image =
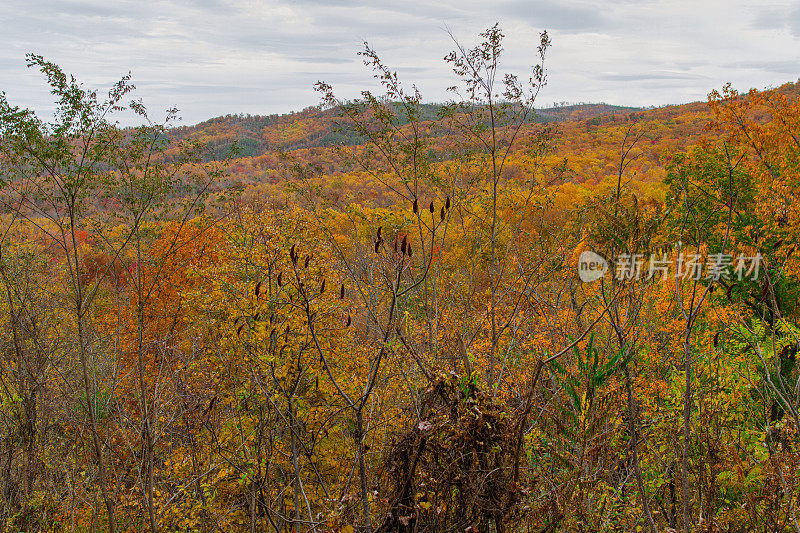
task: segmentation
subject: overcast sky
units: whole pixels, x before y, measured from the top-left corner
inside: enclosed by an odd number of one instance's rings
[[[523,75],[534,64],[539,31],[548,29],[553,45],[547,60],[549,82],[538,103],[544,106],[556,101],[593,102],[643,106],[703,100],[709,91],[730,80],[739,89],[771,87],[800,78],[800,2],[761,2],[757,0],[623,1],[532,0],[528,1],[479,0],[440,1],[278,0],[270,1],[180,0],[2,0],[0,11],[0,87],[11,103],[46,111],[49,99],[38,73],[25,67],[26,52],[42,54],[91,87],[106,87],[130,70],[140,98],[157,114],[167,106],[177,105],[186,124],[227,113],[279,114],[319,103],[312,86],[318,79],[331,83],[342,97],[352,97],[374,82],[356,54],[367,40],[406,82],[417,84],[427,102],[448,99],[446,88],[455,81],[441,58],[453,47],[446,28],[467,45],[475,44],[478,32],[499,21],[505,33],[505,67]]]

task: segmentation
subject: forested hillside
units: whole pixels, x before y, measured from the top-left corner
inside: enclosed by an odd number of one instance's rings
[[[229,176],[220,186],[243,191],[246,202],[265,196],[280,196],[287,183],[295,180],[291,172],[287,172],[286,157],[318,166],[325,176],[319,185],[330,190],[340,198],[387,205],[396,201],[384,184],[363,167],[364,157],[358,160],[343,155],[342,146],[364,147],[369,140],[346,126],[340,117],[341,109],[314,107],[295,114],[265,117],[231,116],[221,117],[190,127],[177,128],[171,132],[176,138],[196,140],[206,146],[204,160],[225,160],[229,162]],[[528,116],[506,162],[505,177],[520,180],[530,166],[526,154],[544,130],[552,139],[541,165],[548,167],[551,184],[564,183],[595,185],[614,175],[619,164],[619,147],[630,124],[643,133],[630,155],[633,162],[628,174],[630,179],[654,183],[664,180],[666,165],[674,154],[700,143],[702,139],[714,135],[704,129],[712,118],[706,103],[693,103],[645,110],[598,104],[568,105],[537,110]],[[455,156],[449,149],[453,134],[442,116],[448,107],[420,104],[420,123],[439,159],[446,160]],[[794,85],[788,85],[781,90],[794,94]]]
[[[42,57],[29,55],[30,65],[41,71],[58,105],[56,115],[45,119],[0,97],[0,519],[2,531],[324,532],[796,531],[800,489],[800,371],[799,367],[800,107],[797,85],[740,93],[727,85],[711,92],[707,102],[647,109],[584,105],[537,109],[549,39],[543,32],[532,73],[507,74],[502,69],[502,32],[494,25],[475,48],[459,47],[445,58],[462,97],[432,106],[367,47],[361,55],[381,83],[382,93],[344,102],[326,82],[317,85],[322,104],[291,115],[219,117],[191,127],[173,127],[175,112],[159,124],[136,99],[128,77],[106,91],[91,91]],[[126,108],[140,115],[142,126],[120,129],[114,116]]]
[[[212,159],[224,159],[232,156],[255,157],[271,151],[309,148],[330,147],[342,144],[351,145],[364,143],[367,139],[337,126],[338,109],[323,109],[319,106],[307,108],[299,112],[282,115],[256,116],[248,115],[228,115],[214,118],[195,125],[176,128],[171,133],[178,138],[191,138],[203,143],[210,149],[207,158]],[[590,119],[604,115],[619,115],[639,110],[635,108],[597,104],[590,104],[566,105],[536,110],[530,121],[539,122],[558,122],[570,120]],[[421,119],[430,122],[438,120],[445,105],[420,104]]]

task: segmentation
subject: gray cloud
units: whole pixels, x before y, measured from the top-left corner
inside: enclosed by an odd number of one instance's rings
[[[121,0],[113,3],[101,0],[5,0],[0,16],[0,90],[6,91],[10,102],[47,111],[53,107],[39,75],[25,69],[24,54],[31,51],[43,54],[91,86],[106,86],[131,70],[140,96],[155,111],[177,104],[188,123],[231,112],[272,113],[300,109],[319,101],[312,84],[321,79],[332,83],[343,97],[356,97],[363,88],[376,88],[376,82],[356,54],[367,40],[404,79],[419,86],[428,101],[444,101],[450,96],[445,89],[454,83],[451,72],[441,59],[453,46],[447,27],[468,46],[477,42],[477,34],[498,20],[505,31],[505,67],[522,74],[534,63],[539,31],[547,27],[554,42],[548,61],[550,83],[541,96],[548,101],[604,101],[617,104],[644,105],[682,102],[700,98],[729,80],[742,89],[775,85],[798,77],[797,39],[800,35],[800,5],[790,0],[757,7],[747,0],[693,0],[649,1],[595,0],[447,0],[441,1],[401,0],[256,0],[245,3],[232,0]]]
[[[551,0],[544,0],[535,2],[519,1],[510,3],[506,9],[506,15],[523,20],[534,26],[556,30],[586,32],[599,32],[614,26],[614,22],[608,16],[608,10],[599,2],[582,2]]]
[[[779,60],[764,60],[760,61],[740,61],[727,64],[726,67],[739,70],[753,70],[784,75],[788,76],[787,81],[800,77],[800,61],[788,60],[783,61]]]
[[[344,64],[351,63],[355,60],[351,59],[333,57],[293,57],[294,60],[297,61],[309,63],[330,64]]]
[[[794,3],[783,5],[772,5],[760,6],[754,14],[751,24],[752,28],[761,30],[782,31],[789,31],[794,37],[800,37],[800,3]]]
[[[641,73],[620,74],[616,73],[604,73],[598,74],[598,78],[604,80],[626,82],[672,80],[676,81],[687,80],[694,80],[707,79],[703,76],[677,72],[673,73],[653,73],[643,72]]]

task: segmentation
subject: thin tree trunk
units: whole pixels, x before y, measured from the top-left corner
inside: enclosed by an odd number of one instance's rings
[[[154,504],[154,456],[150,409],[147,399],[147,387],[145,381],[144,356],[144,300],[146,296],[142,284],[142,260],[140,235],[137,227],[135,235],[137,263],[136,274],[137,310],[137,366],[139,386],[141,398],[140,402],[142,421],[142,445],[144,489],[150,529],[152,533],[157,533],[157,525]]]
[[[86,333],[84,329],[84,318],[85,310],[83,306],[84,292],[79,270],[78,244],[76,235],[77,231],[75,210],[74,205],[69,207],[69,236],[72,242],[72,251],[73,269],[71,273],[75,291],[75,317],[77,322],[78,348],[85,397],[91,424],[92,442],[98,465],[98,474],[101,493],[103,498],[107,513],[109,533],[115,533],[116,529],[115,518],[115,510],[113,500],[108,494],[107,475],[103,454],[103,448],[100,440],[95,392],[91,379],[86,342]]]
[[[652,532],[657,533],[657,529],[651,512],[642,477],[641,468],[639,463],[638,450],[639,423],[638,412],[634,404],[632,392],[630,372],[627,363],[624,368],[629,414],[629,431],[631,435],[631,451],[634,469],[637,485],[642,502],[642,507],[644,511]]]
[[[689,339],[691,329],[688,329],[686,335],[684,342],[684,360],[685,382],[684,404],[683,415],[683,443],[681,463],[681,487],[683,499],[683,527],[684,533],[690,533],[692,528],[691,505],[691,498],[689,492],[688,467],[688,462],[690,431],[692,399],[692,378],[691,347]]]
[[[302,518],[301,513],[301,484],[298,454],[298,446],[296,440],[295,429],[295,424],[296,420],[291,399],[289,399],[289,428],[291,441],[292,455],[292,463],[294,471],[294,513],[295,531],[299,531],[299,527]]]
[[[98,465],[98,475],[101,492],[107,512],[109,533],[115,533],[116,529],[114,504],[108,493],[107,478],[102,445],[100,441],[95,398],[94,397],[88,365],[88,358],[84,342],[85,336],[82,323],[82,314],[79,301],[77,308],[78,312],[78,335],[79,353],[85,396],[91,423],[92,442]]]
[[[362,409],[356,410],[356,431],[355,435],[357,443],[357,454],[360,482],[360,486],[362,505],[362,512],[364,524],[364,533],[371,533],[371,527],[368,486],[364,455],[364,445],[363,441],[364,437]]]

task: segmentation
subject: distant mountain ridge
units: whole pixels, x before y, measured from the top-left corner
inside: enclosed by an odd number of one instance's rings
[[[272,150],[292,150],[328,147],[339,144],[351,145],[363,143],[363,139],[355,135],[339,131],[335,123],[338,110],[310,107],[300,111],[283,114],[261,115],[230,114],[212,118],[194,125],[177,127],[171,132],[178,138],[192,138],[206,143],[210,150],[210,159],[222,159],[228,156],[235,142],[237,157],[255,157]],[[617,115],[643,111],[644,108],[599,104],[579,104],[555,106],[536,110],[535,122],[563,122],[577,120],[587,120],[608,115]],[[437,121],[439,110],[444,106],[437,104],[423,104],[423,120]]]
[[[592,187],[617,182],[621,147],[632,132],[637,141],[629,156],[630,165],[626,171],[629,179],[644,183],[661,183],[674,156],[704,142],[716,142],[718,133],[713,126],[713,114],[706,102],[698,102],[647,108],[592,104],[559,105],[536,110],[538,115],[520,130],[517,144],[504,167],[504,177],[510,180],[531,179],[534,173],[547,184],[567,183]],[[311,107],[299,112],[276,115],[229,115],[213,118],[195,125],[173,129],[172,136],[201,140],[209,149],[207,157],[210,161],[231,158],[231,148],[235,145],[238,150],[231,159],[226,177],[216,184],[215,189],[242,191],[242,198],[257,201],[277,201],[284,193],[285,187],[296,179],[281,152],[289,152],[291,162],[313,165],[315,184],[338,198],[387,205],[386,187],[381,178],[354,161],[370,157],[368,150],[359,147],[365,140],[336,126],[339,110]],[[526,153],[546,124],[557,126],[549,129],[554,139],[541,161],[533,165]],[[429,145],[445,161],[449,154],[447,127],[438,132],[423,126]],[[788,83],[778,87],[778,93],[792,99],[800,97],[800,83]],[[440,105],[425,104],[422,111],[423,120],[431,124],[439,118]],[[351,146],[353,150],[338,150],[339,145]],[[754,120],[767,119],[757,111]]]

